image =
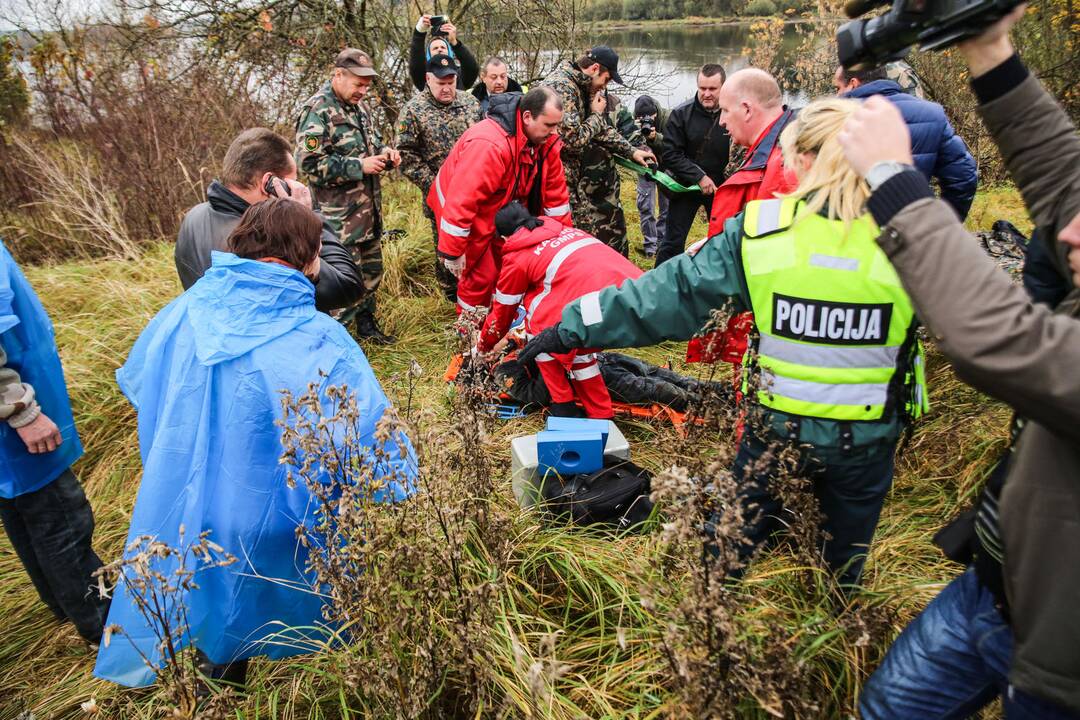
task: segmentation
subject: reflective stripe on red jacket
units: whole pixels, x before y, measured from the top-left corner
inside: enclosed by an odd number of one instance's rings
[[[569,199],[560,153],[561,140],[554,134],[540,147],[531,145],[524,134],[518,108],[521,95],[506,93],[493,97],[487,118],[471,127],[460,137],[443,164],[427,195],[427,204],[434,213],[438,232],[438,252],[447,258],[467,257],[464,279],[472,304],[483,303],[497,277],[499,248],[495,242],[494,216],[498,210],[513,200],[519,200],[536,213],[552,217],[567,225],[571,223]],[[466,279],[471,269],[483,271],[486,277]],[[490,250],[494,256],[494,262],[479,262]]]
[[[578,229],[565,227],[554,218],[542,218],[542,225],[531,231],[523,227],[507,239],[502,250],[502,265],[493,299],[492,307],[478,341],[478,349],[487,352],[505,335],[515,317],[519,304],[523,304],[527,311],[525,326],[527,334],[534,335],[559,321],[565,305],[585,295],[642,275],[642,270],[600,240]]]

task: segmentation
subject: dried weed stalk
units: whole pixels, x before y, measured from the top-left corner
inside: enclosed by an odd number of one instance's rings
[[[301,543],[310,550],[308,564],[326,598],[325,619],[337,630],[344,683],[373,716],[410,718],[488,715],[503,699],[495,694],[490,643],[511,542],[510,518],[495,500],[497,476],[482,452],[488,418],[481,403],[467,393],[452,398],[452,423],[435,432],[431,410],[416,411],[408,424],[390,410],[378,424],[375,449],[363,447],[359,430],[362,421],[354,394],[345,386],[325,389],[325,405],[314,385],[302,397],[284,396],[283,463],[289,464],[291,481],[305,484],[319,504],[314,524],[297,530]],[[392,472],[382,444],[396,442],[403,432],[411,438],[418,460],[412,497],[396,504],[381,502],[389,481],[406,482]],[[410,386],[417,380],[417,365],[406,376]]]
[[[185,543],[185,529],[181,524],[177,546],[173,547],[148,535],[140,536],[127,546],[121,558],[97,570],[98,592],[104,597],[109,597],[122,580],[125,593],[154,634],[156,655],[160,656],[161,662],[147,655],[131,638],[126,628],[119,625],[108,625],[104,630],[102,642],[107,648],[117,633],[128,640],[148,667],[157,673],[159,683],[172,705],[171,718],[225,718],[231,693],[220,693],[197,705],[198,688],[201,681],[193,648],[189,647],[189,624],[185,598],[199,587],[195,580],[198,573],[234,564],[238,560],[210,539],[210,530],[201,532],[196,540]]]

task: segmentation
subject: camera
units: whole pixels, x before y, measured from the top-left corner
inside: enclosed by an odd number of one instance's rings
[[[636,120],[643,135],[647,138],[658,129],[656,124],[657,118],[655,114],[636,116]]]
[[[431,35],[435,37],[444,37],[448,34],[442,31],[441,32],[441,27],[448,22],[447,16],[439,15],[431,17],[430,21],[431,23]]]
[[[975,36],[1020,4],[1023,0],[894,0],[886,12],[872,18],[859,18],[875,8],[890,4],[887,0],[848,0],[844,10],[849,18],[855,18],[840,27],[836,35],[840,65],[850,70],[867,69],[904,58],[916,43],[923,50],[943,49],[967,38]]]

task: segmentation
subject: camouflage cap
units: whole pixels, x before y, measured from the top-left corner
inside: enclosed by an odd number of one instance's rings
[[[345,48],[337,56],[334,63],[335,67],[343,68],[355,75],[361,77],[377,77],[378,73],[375,71],[373,62],[370,56],[366,53],[358,49],[352,48]]]
[[[428,61],[425,70],[439,78],[444,78],[450,75],[457,75],[459,71],[459,67],[456,61],[450,56],[443,54],[432,55]]]

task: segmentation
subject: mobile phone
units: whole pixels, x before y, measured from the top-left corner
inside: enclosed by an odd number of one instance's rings
[[[447,17],[442,15],[435,15],[430,18],[431,26],[432,31],[438,31],[441,27],[441,26],[447,22]]]
[[[264,185],[263,190],[266,194],[272,197],[279,197],[274,180],[278,180],[285,191],[286,196],[292,196],[292,191],[288,184],[283,180],[273,175],[269,175]]]

